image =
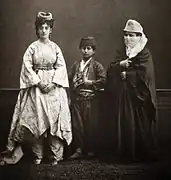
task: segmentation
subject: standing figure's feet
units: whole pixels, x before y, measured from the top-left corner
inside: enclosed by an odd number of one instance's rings
[[[58,161],[55,159],[54,158],[51,162],[51,165],[54,166],[58,164]]]
[[[69,157],[70,161],[71,160],[77,159],[82,157],[82,152],[81,148],[77,148],[74,154]]]
[[[89,152],[87,153],[88,157],[94,157],[95,155],[95,153],[93,152]]]
[[[36,166],[37,165],[41,164],[42,160],[43,159],[34,159],[33,162]]]

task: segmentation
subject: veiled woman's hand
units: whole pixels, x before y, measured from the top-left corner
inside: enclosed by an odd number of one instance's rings
[[[127,60],[124,60],[120,62],[120,66],[124,68],[128,68],[132,62],[132,61],[129,60],[129,59],[125,59]]]
[[[122,71],[120,75],[122,80],[125,80],[126,78],[126,71],[123,71],[123,73]]]

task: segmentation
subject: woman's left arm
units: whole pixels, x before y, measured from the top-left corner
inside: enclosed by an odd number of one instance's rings
[[[68,75],[65,61],[61,50],[57,44],[55,48],[56,50],[56,56],[57,56],[55,65],[54,69],[55,67],[55,72],[53,77],[52,82],[53,83],[60,86],[65,87],[69,87]]]
[[[98,63],[100,62],[95,62],[94,65],[94,71],[96,78],[93,80],[88,80],[88,78],[84,77],[84,83],[86,86],[90,86],[94,88],[95,92],[97,90],[103,89],[104,88],[105,78],[105,72],[103,67],[102,64]]]
[[[145,101],[149,95],[150,91],[149,82],[151,74],[150,72],[154,71],[153,70],[151,66],[152,60],[151,55],[148,49],[145,49],[137,55],[133,60],[132,58],[132,67],[126,72],[127,80],[129,84],[135,91],[137,97],[141,102],[145,102]]]
[[[105,80],[106,76],[104,68],[99,62],[96,62],[96,68],[95,66],[96,72],[96,77],[97,79],[92,81],[92,84],[95,90],[105,89],[104,88]]]

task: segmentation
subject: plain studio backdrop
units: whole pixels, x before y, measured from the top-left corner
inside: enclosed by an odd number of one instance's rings
[[[0,151],[3,149],[6,143],[7,139],[13,112],[19,90],[19,80],[23,54],[30,43],[37,39],[34,24],[37,12],[41,11],[52,12],[54,16],[55,20],[52,36],[52,40],[56,42],[61,48],[66,61],[68,72],[69,74],[72,62],[79,60],[80,56],[79,48],[80,38],[87,35],[94,36],[97,42],[97,47],[96,58],[103,64],[106,70],[111,61],[113,61],[116,54],[116,50],[119,49],[123,42],[123,29],[127,20],[131,18],[140,22],[144,28],[144,31],[148,38],[148,45],[152,53],[155,69],[158,106],[158,113],[159,119],[157,124],[159,136],[162,143],[161,147],[171,148],[171,123],[170,119],[171,115],[171,77],[170,73],[171,59],[170,50],[171,52],[171,26],[170,22],[171,12],[171,0],[94,0],[36,0],[14,0],[1,0],[0,5]]]
[[[54,41],[60,46],[63,52],[67,65],[68,72],[70,72],[70,68],[72,63],[80,58],[78,46],[81,37],[86,35],[95,36],[97,43],[97,52],[96,56],[106,69],[108,65],[114,58],[115,52],[119,47],[123,39],[123,29],[127,20],[130,18],[134,19],[140,22],[144,28],[144,31],[149,40],[148,44],[153,56],[154,64],[155,62],[156,82],[156,87],[162,89],[167,89],[171,88],[171,76],[169,75],[170,67],[171,31],[170,19],[171,15],[171,5],[170,0],[106,0],[47,0],[17,0],[13,1],[9,0],[1,0],[0,5],[0,88],[19,88],[19,78],[23,54],[30,43],[37,39],[34,26],[35,17],[38,11],[49,11],[53,13],[55,20],[55,25],[53,30],[52,39]]]
[[[1,0],[0,3],[0,151],[2,151],[6,144],[14,107],[16,102],[19,86],[19,80],[23,54],[30,43],[37,39],[34,24],[37,12],[42,11],[52,12],[55,19],[55,24],[53,29],[52,40],[58,44],[61,48],[67,64],[68,73],[70,72],[71,64],[75,61],[79,60],[80,56],[78,48],[81,36],[94,36],[97,42],[97,47],[96,58],[102,63],[106,69],[111,61],[113,61],[116,54],[116,50],[123,44],[123,29],[128,19],[134,19],[140,22],[148,39],[148,44],[153,56],[156,78],[156,84],[158,99],[159,119],[157,125],[162,148],[167,150],[170,155],[171,147],[171,123],[170,119],[171,115],[171,77],[170,73],[171,59],[171,11],[171,0],[14,0]],[[57,167],[62,167],[49,172],[55,172],[60,177],[60,172],[64,170],[65,165],[70,176],[74,171],[68,167],[77,167],[78,172],[88,172],[80,168],[77,163],[68,163]],[[13,179],[17,179],[13,175],[14,171],[19,176],[22,171],[22,166],[12,170],[8,169],[4,172],[5,176],[9,174]],[[100,172],[113,173],[110,168],[106,171],[99,171],[96,164],[92,163],[93,173]],[[42,168],[41,175],[45,176],[46,171]],[[169,166],[165,165],[162,169],[168,169]],[[88,164],[81,167],[87,167],[91,169]],[[33,167],[34,172],[38,170]],[[36,180],[35,173],[32,173]],[[0,171],[0,176],[3,174]],[[26,169],[23,173],[28,170]],[[162,175],[166,172],[164,171]]]

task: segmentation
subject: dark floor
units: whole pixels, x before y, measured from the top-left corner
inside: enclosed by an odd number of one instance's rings
[[[40,165],[35,165],[31,163],[28,159],[22,159],[19,163],[15,165],[11,165],[0,167],[0,180],[15,180],[13,179],[20,180],[62,180],[60,179],[69,180],[127,180],[171,180],[171,158],[167,158],[153,162],[149,163],[132,163],[124,164],[116,163],[112,162],[112,159],[86,159],[70,161],[66,160],[60,162],[57,166],[52,166],[48,163],[44,163]]]
[[[162,142],[160,146],[161,148],[167,150],[161,153],[162,155],[158,161],[146,163],[133,163],[135,164],[128,163],[126,164],[116,163],[116,161],[109,157],[109,158],[92,159],[88,159],[71,161],[66,160],[61,162],[56,166],[53,167],[47,163],[42,164],[37,166],[31,163],[27,158],[23,158],[18,164],[14,165],[0,167],[0,180],[62,180],[60,179],[69,180],[171,180],[171,147],[168,145],[171,145],[171,135],[170,131],[171,127],[171,123],[170,119],[171,115],[171,110],[168,108],[169,104],[167,101],[171,96],[166,94],[166,96],[162,95],[161,98],[166,98],[163,100],[159,98],[159,102],[167,102],[164,104],[159,106],[159,134]],[[1,92],[0,101],[0,120],[0,152],[3,151],[6,144],[10,126],[11,119],[13,111],[17,96],[17,92],[13,91],[8,92],[4,91],[6,92]]]

